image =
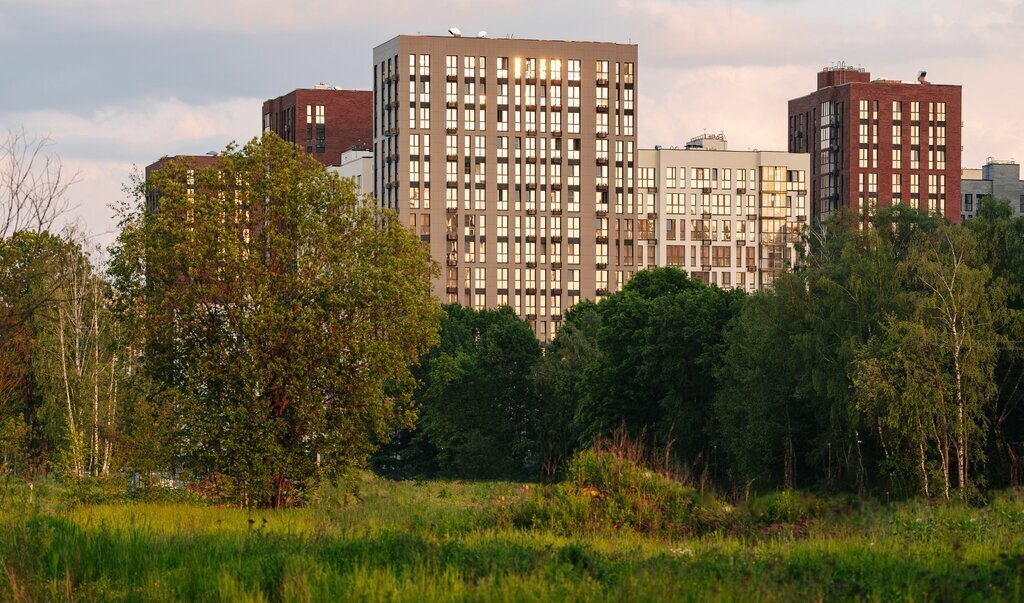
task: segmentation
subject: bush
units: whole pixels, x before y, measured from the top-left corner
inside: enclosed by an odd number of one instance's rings
[[[602,529],[629,529],[644,533],[660,533],[666,535],[696,534],[723,526],[728,518],[730,510],[714,497],[701,495],[693,488],[661,472],[655,471],[609,450],[592,449],[577,453],[567,467],[565,481],[552,486],[540,488],[535,495],[522,502],[514,512],[513,521],[520,527],[541,527],[569,534]]]
[[[808,492],[789,489],[773,492],[752,499],[747,506],[747,510],[751,519],[758,523],[770,524],[775,523],[793,523],[804,522],[822,517],[827,509],[824,502]]]

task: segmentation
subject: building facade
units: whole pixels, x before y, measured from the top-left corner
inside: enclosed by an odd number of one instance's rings
[[[402,35],[376,47],[373,53],[373,132],[375,196],[384,207],[394,208],[427,245],[443,269],[433,291],[444,301],[482,309],[508,305],[531,322],[539,339],[552,337],[566,309],[583,299],[597,299],[619,288],[637,268],[635,178],[636,146],[637,46],[608,43]]]
[[[789,151],[811,154],[810,191],[813,217],[823,220],[840,208],[851,208],[865,221],[877,208],[900,203],[943,215],[955,223],[960,217],[961,123],[961,87],[957,85],[935,85],[928,82],[923,71],[917,83],[872,78],[866,70],[839,65],[819,71],[817,90],[805,96],[789,101]]]
[[[339,166],[342,153],[355,147],[369,148],[373,137],[372,122],[372,95],[371,91],[345,90],[321,84],[311,89],[297,89],[282,96],[263,102],[263,131],[273,131],[285,140],[291,142],[312,155],[326,166]]]
[[[346,151],[341,155],[340,166],[331,167],[327,169],[336,173],[343,179],[349,179],[355,184],[357,193],[361,198],[367,195],[373,195],[373,151],[359,148]]]
[[[729,151],[724,135],[696,137],[684,149],[659,147],[639,150],[637,181],[640,216],[637,223],[639,267],[678,266],[703,283],[754,291],[769,285],[783,268],[798,261],[794,245],[809,222],[807,181],[810,169],[810,156],[805,153],[761,151]]]
[[[186,177],[191,180],[185,183],[188,187],[195,184],[191,181],[192,175],[195,170],[201,170],[211,166],[218,165],[221,161],[221,157],[215,153],[211,153],[206,155],[187,155],[165,156],[153,163],[146,166],[145,171],[145,175],[147,183],[154,173],[161,169],[167,163],[173,161],[177,162],[180,161],[188,165],[190,168]],[[153,192],[147,193],[146,205],[148,211],[155,211],[159,200]]]
[[[986,196],[1009,202],[1015,217],[1024,216],[1024,182],[1020,177],[1020,166],[1017,162],[989,158],[981,169],[963,169],[961,184],[962,196],[961,219],[966,220],[976,216],[981,199]]]

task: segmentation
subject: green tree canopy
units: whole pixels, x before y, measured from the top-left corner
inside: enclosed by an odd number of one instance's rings
[[[137,203],[123,211],[122,231],[112,253],[112,273],[119,298],[130,308],[154,402],[171,410],[188,468],[200,476],[225,476],[248,503],[280,506],[300,495],[321,473],[330,475],[365,463],[377,444],[398,427],[411,425],[415,418],[410,369],[436,340],[439,306],[428,290],[433,268],[426,250],[392,213],[360,203],[351,184],[324,170],[316,160],[270,133],[237,149],[229,147],[212,167],[198,169],[184,161],[169,161],[135,191]],[[146,198],[155,204],[155,211],[146,211]]]

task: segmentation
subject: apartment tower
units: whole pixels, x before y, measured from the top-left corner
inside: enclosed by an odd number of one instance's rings
[[[320,84],[310,89],[296,89],[282,96],[264,102],[262,112],[263,131],[273,131],[283,139],[295,144],[309,153],[326,166],[341,166],[342,153],[354,149],[368,148],[372,140],[372,95],[371,91],[348,90]]]
[[[938,85],[929,83],[923,71],[915,83],[886,79],[872,79],[868,71],[841,65],[819,71],[816,91],[789,102],[789,151],[810,153],[812,212],[815,218],[824,219],[840,208],[851,208],[864,221],[878,208],[900,203],[946,216],[952,222],[960,220],[961,122],[961,87],[957,85]]]
[[[659,147],[639,150],[637,178],[639,208],[642,214],[637,223],[640,248],[638,263],[644,267],[675,266],[687,272],[693,279],[723,287],[755,291],[769,286],[783,269],[797,262],[795,243],[799,241],[803,228],[809,224],[807,178],[810,160],[808,154],[771,151],[730,151],[723,135],[702,135],[691,140],[683,149]]]
[[[397,210],[402,220],[421,237],[443,269],[433,291],[444,301],[482,309],[508,305],[530,322],[541,340],[554,336],[565,310],[582,299],[597,299],[621,287],[635,269],[635,199],[637,46],[609,43],[401,35],[373,49],[373,117],[374,191],[380,204]]]

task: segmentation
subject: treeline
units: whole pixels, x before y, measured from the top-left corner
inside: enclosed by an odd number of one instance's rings
[[[620,291],[597,303],[584,302],[570,310],[555,340],[543,347],[534,341],[531,330],[508,309],[478,311],[447,305],[439,343],[420,363],[415,398],[422,408],[416,429],[403,432],[374,458],[379,471],[392,475],[439,475],[468,478],[530,478],[555,476],[575,451],[618,429],[663,454],[694,482],[734,491],[776,487],[817,487],[830,490],[873,491],[893,495],[970,496],[981,489],[1020,483],[1024,447],[1024,335],[1024,218],[1014,218],[1008,203],[986,199],[977,217],[961,227],[901,206],[879,212],[864,229],[845,214],[805,234],[803,264],[777,278],[770,290],[750,295],[703,285],[673,267],[641,271]]]
[[[128,198],[119,208],[119,236],[106,257],[72,232],[53,234],[52,225],[61,212],[53,203],[53,163],[33,165],[0,153],[0,342],[0,474],[32,480],[52,472],[82,488],[109,485],[124,492],[130,478],[145,487],[180,476],[205,495],[250,506],[284,506],[303,502],[314,487],[364,467],[381,440],[397,429],[415,425],[412,369],[436,341],[441,305],[430,295],[430,279],[436,271],[426,250],[393,213],[359,199],[351,182],[341,180],[309,155],[270,133],[240,147],[230,146],[208,166],[168,159],[145,181],[137,177],[127,186]],[[3,189],[10,181],[22,188]]]

